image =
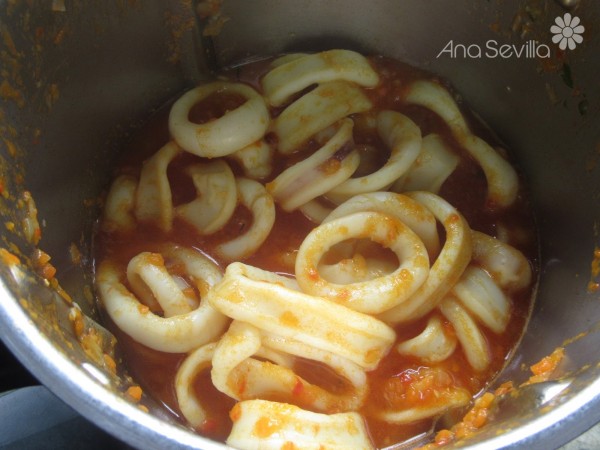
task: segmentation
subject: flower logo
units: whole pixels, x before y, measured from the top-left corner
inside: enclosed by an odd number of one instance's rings
[[[580,44],[584,41],[581,35],[585,30],[584,26],[580,25],[581,21],[577,16],[573,16],[569,13],[565,13],[563,17],[558,16],[555,20],[556,25],[551,26],[550,30],[554,35],[552,38],[553,43],[558,44],[560,49],[564,51],[567,47],[571,50],[575,50],[577,44]]]

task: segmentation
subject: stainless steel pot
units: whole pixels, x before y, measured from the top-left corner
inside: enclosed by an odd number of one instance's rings
[[[462,444],[471,448],[515,448],[546,449],[560,446],[600,420],[600,294],[588,292],[588,283],[595,280],[591,267],[594,251],[600,244],[600,86],[597,75],[600,70],[600,4],[592,0],[567,1],[586,28],[581,45],[562,54],[565,59],[532,57],[516,51],[532,39],[556,52],[549,26],[566,11],[552,0],[509,1],[327,0],[225,0],[219,16],[197,20],[191,2],[111,1],[51,1],[5,1],[0,3],[0,151],[0,210],[2,217],[0,308],[0,336],[21,361],[49,388],[72,407],[114,435],[139,448],[224,448],[187,430],[159,410],[150,399],[142,400],[152,411],[146,414],[123,393],[132,382],[120,367],[114,375],[102,354],[116,356],[110,336],[91,320],[97,317],[91,293],[90,238],[99,203],[95,201],[109,182],[111,164],[122,145],[152,110],[218,68],[252,57],[290,51],[342,47],[401,59],[445,76],[512,149],[529,183],[539,226],[542,270],[535,310],[521,344],[498,381],[527,379],[526,367],[565,344],[567,357],[560,370],[574,378],[570,385],[541,407],[493,423]],[[32,259],[36,240],[23,231],[23,221],[32,214],[22,193],[29,189],[36,201],[43,237],[38,246],[52,256],[62,286],[74,300],[71,304],[37,274]],[[83,330],[92,330],[104,339],[99,347],[90,347],[80,329],[74,333],[75,302],[87,316]],[[466,53],[445,52],[449,42],[465,45]],[[490,50],[504,44],[515,47],[503,57]]]

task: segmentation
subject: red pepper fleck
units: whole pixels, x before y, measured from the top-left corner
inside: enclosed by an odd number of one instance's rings
[[[299,396],[304,390],[304,386],[303,382],[299,379],[297,379],[296,383],[292,391],[292,395],[295,396]]]

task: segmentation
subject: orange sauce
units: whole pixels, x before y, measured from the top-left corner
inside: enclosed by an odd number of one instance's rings
[[[518,243],[511,243],[528,257],[537,276],[537,253],[535,225],[526,194],[522,186],[516,203],[506,210],[496,211],[485,204],[487,185],[482,169],[459,147],[443,120],[424,108],[404,105],[403,100],[407,86],[411,80],[433,76],[404,64],[375,56],[371,61],[381,77],[381,82],[376,88],[365,91],[378,109],[392,109],[407,115],[421,128],[423,136],[433,132],[440,134],[462,159],[459,166],[442,187],[440,195],[460,210],[473,229],[496,236],[499,222],[506,228],[520,230]],[[372,418],[375,411],[392,407],[426,406],[437,389],[436,381],[416,392],[410,385],[428,368],[416,359],[401,356],[393,348],[374,371],[367,373],[370,393],[362,410],[375,446],[382,447],[404,440],[427,429],[430,425],[427,420],[405,425],[392,425]],[[171,242],[196,249],[216,259],[224,270],[225,264],[213,256],[215,246],[238,235],[251,225],[251,214],[242,207],[238,207],[229,223],[221,230],[209,237],[198,235],[192,227],[176,218],[171,232],[164,232],[149,224],[139,224],[135,231],[127,234],[98,231],[94,243],[96,263],[109,257],[124,269],[131,258],[142,251],[157,251],[164,242]],[[512,296],[512,316],[506,331],[498,335],[484,329],[492,355],[492,363],[484,372],[477,372],[471,369],[460,347],[445,361],[436,365],[446,371],[452,384],[466,389],[474,395],[482,391],[504,365],[522,334],[531,308],[534,281],[531,286]],[[185,355],[163,353],[148,348],[134,341],[122,332],[107,317],[107,325],[117,336],[122,354],[132,375],[146,393],[160,401],[171,413],[185,422],[178,408],[174,388],[174,377]],[[268,238],[258,251],[243,262],[268,270],[291,275],[294,268],[287,262],[314,225],[299,212],[288,213],[277,207],[275,224]],[[147,124],[124,151],[115,168],[115,175],[126,173],[139,176],[142,162],[169,141],[167,121],[170,104],[149,119]],[[208,419],[198,427],[198,432],[216,440],[225,440],[231,429],[230,412],[236,402],[214,389],[207,369],[195,380],[195,390],[209,414]],[[196,194],[191,180],[183,171],[186,166],[199,160],[197,156],[183,152],[173,160],[168,170],[174,206],[191,201]],[[211,96],[194,107],[190,116],[197,123],[223,114],[227,109],[236,107],[240,99]],[[297,372],[328,389],[338,393],[345,385],[326,369],[303,359],[297,363]],[[381,165],[389,155],[378,136],[358,122],[355,131],[356,146],[367,149],[377,148],[378,152],[368,152],[373,165]],[[259,80],[269,67],[264,61],[236,68],[223,74],[232,81],[242,81],[260,90]],[[286,158],[276,155],[273,174],[263,182],[269,182],[281,171],[317,148],[315,142],[308,142],[299,152]],[[398,340],[411,338],[421,332],[430,316],[426,316],[414,323],[397,327]],[[492,144],[496,144],[494,136],[465,109],[464,113],[474,132]],[[235,175],[242,175],[240,168],[230,162]],[[276,142],[276,136],[266,136],[267,141]],[[452,327],[446,322],[447,332],[452,333]]]

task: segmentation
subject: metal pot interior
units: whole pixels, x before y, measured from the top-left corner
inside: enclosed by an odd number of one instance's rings
[[[600,420],[600,350],[598,294],[588,292],[588,283],[595,280],[590,266],[599,243],[600,89],[596,75],[600,69],[600,40],[594,30],[600,15],[598,3],[582,0],[573,11],[587,27],[584,42],[556,67],[546,67],[539,57],[460,57],[441,52],[449,42],[483,45],[490,40],[519,47],[531,39],[552,47],[550,28],[555,17],[564,13],[562,6],[552,1],[405,1],[379,0],[368,3],[350,0],[288,2],[224,0],[221,12],[227,19],[214,36],[206,18],[197,22],[191,2],[46,2],[3,2],[0,6],[2,78],[0,89],[2,198],[0,204],[3,221],[17,226],[2,227],[2,247],[20,258],[18,265],[3,258],[0,311],[3,340],[37,377],[68,404],[116,436],[139,448],[222,448],[179,425],[149,399],[144,400],[153,412],[149,415],[128,400],[124,392],[131,381],[120,366],[114,374],[73,329],[74,302],[89,319],[83,319],[103,337],[101,352],[117,357],[111,336],[91,321],[98,318],[93,299],[90,250],[93,225],[99,213],[98,196],[106,189],[115,157],[148,114],[186,88],[210,76],[210,71],[252,58],[286,52],[346,48],[400,59],[446,77],[510,148],[529,184],[539,228],[541,252],[541,275],[535,308],[523,340],[497,382],[527,379],[525,368],[564,345],[567,357],[561,370],[575,380],[542,410],[523,411],[506,420],[493,423],[460,445],[472,448],[526,447],[543,449],[560,446]],[[61,286],[74,301],[70,303],[37,275],[30,257],[36,246],[20,225],[28,214],[22,193],[27,190],[34,197],[43,237],[38,246],[51,255]]]

